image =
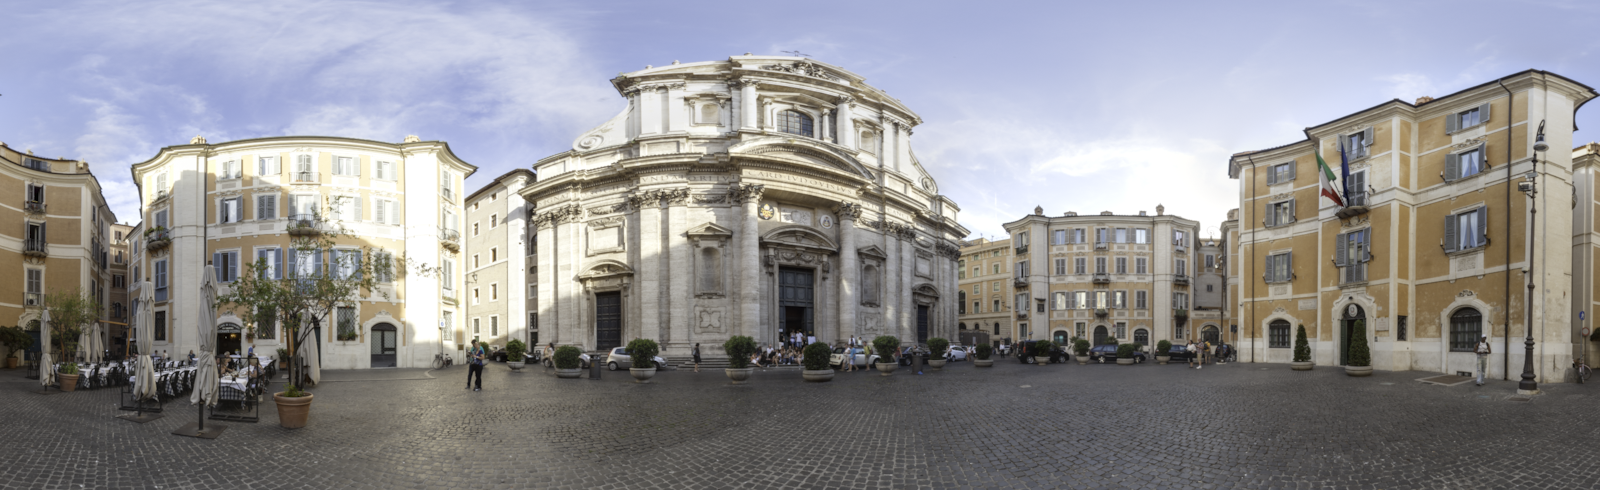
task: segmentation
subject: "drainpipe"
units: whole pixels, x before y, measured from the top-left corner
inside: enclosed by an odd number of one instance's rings
[[[1504,252],[1506,268],[1504,276],[1504,298],[1502,311],[1504,330],[1502,356],[1502,380],[1509,380],[1509,358],[1510,320],[1509,313],[1511,284],[1510,275],[1511,247],[1510,228],[1509,224],[1511,215],[1511,194],[1514,187],[1512,175],[1512,138],[1513,124],[1512,115],[1514,111],[1514,93],[1505,87],[1502,79],[1496,81],[1508,95],[1506,142],[1505,147],[1506,159],[1505,166],[1507,178],[1505,197],[1505,208],[1507,215],[1507,226],[1502,227],[1505,240]]]
[[[1256,331],[1257,323],[1255,320],[1256,284],[1252,279],[1250,288],[1251,300],[1251,307],[1249,310],[1250,331],[1252,336],[1251,341],[1251,363],[1256,362],[1255,355],[1257,348],[1257,338]],[[1256,188],[1254,184],[1254,178],[1255,170],[1253,158],[1247,154],[1247,161],[1249,161],[1251,166],[1251,178],[1250,183],[1252,212],[1256,196]],[[1259,245],[1255,240],[1257,231],[1253,226],[1251,230],[1252,254],[1251,263],[1254,264],[1254,258],[1255,252]],[[1252,278],[1255,270],[1252,265]],[[1250,218],[1255,219],[1253,211]],[[1244,264],[1240,263],[1241,269]]]

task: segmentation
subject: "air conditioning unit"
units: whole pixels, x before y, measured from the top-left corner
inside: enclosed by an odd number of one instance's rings
[[[38,306],[38,299],[32,295],[28,295],[25,300],[25,306]]]

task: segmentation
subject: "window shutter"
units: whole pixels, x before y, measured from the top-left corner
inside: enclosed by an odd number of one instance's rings
[[[274,279],[282,279],[284,275],[283,260],[282,261],[283,251],[281,248],[272,250],[271,262],[273,266],[274,274],[275,275]]]
[[[297,277],[298,273],[296,268],[297,262],[298,250],[290,249],[287,254],[287,269],[289,270],[288,275],[291,277]]]
[[[350,260],[349,265],[352,272],[351,278],[359,280],[361,277],[361,273],[360,269],[362,261],[362,252],[358,250],[356,251],[344,252],[353,256]]]
[[[1489,169],[1488,158],[1489,160],[1489,155],[1486,150],[1487,142],[1481,142],[1476,148],[1478,155],[1480,173]]]
[[[1457,240],[1457,225],[1456,216],[1452,214],[1445,217],[1445,228],[1444,241],[1445,239],[1444,250],[1447,252],[1452,252],[1456,250]]]
[[[1288,162],[1288,176],[1289,180],[1294,180],[1297,176],[1297,166],[1295,162]]]
[[[1337,267],[1343,267],[1347,266],[1346,259],[1348,255],[1348,234],[1340,234],[1336,236],[1334,263]]]
[[[1457,175],[1459,171],[1459,155],[1452,153],[1445,155],[1445,169],[1443,179],[1444,177],[1445,182],[1451,182],[1457,179]]]
[[[1371,228],[1361,231],[1362,255],[1360,261],[1363,263],[1370,262],[1372,257],[1371,250]]]
[[[258,170],[257,175],[262,175],[260,176],[268,175],[269,166],[268,157],[258,157]]]
[[[361,176],[361,161],[359,156],[352,156],[351,159],[351,170],[353,171],[352,175],[357,176]]]
[[[1275,210],[1277,204],[1273,203],[1268,203],[1266,206],[1266,213],[1265,226],[1277,226],[1277,214]]]
[[[1361,152],[1361,156],[1370,156],[1370,147],[1373,145],[1374,131],[1373,127],[1367,127],[1362,131],[1363,138]]]
[[[1455,113],[1452,113],[1445,116],[1446,129],[1446,133],[1449,134],[1453,133],[1459,130],[1459,115]]]
[[[386,211],[386,201],[379,199],[374,199],[374,208],[373,221],[380,223],[389,223]]]
[[[354,214],[353,221],[362,221],[364,216],[363,211],[363,204],[362,200],[358,197],[352,199],[354,203]]]
[[[1488,236],[1487,207],[1485,206],[1476,210],[1478,221],[1478,228],[1480,232],[1477,243],[1480,246],[1488,243]]]
[[[388,214],[390,218],[390,223],[398,226],[401,222],[401,207],[397,201],[389,201],[389,207]]]
[[[1274,185],[1278,184],[1277,175],[1274,166],[1268,166],[1268,185]]]
[[[1291,280],[1292,276],[1292,251],[1284,254],[1283,262],[1279,268],[1278,273],[1279,273],[1281,282],[1287,282]]]
[[[276,195],[266,195],[263,200],[265,211],[257,209],[259,214],[258,218],[263,219],[276,219],[277,217]]]
[[[1276,279],[1276,261],[1274,256],[1269,255],[1266,259],[1266,272],[1263,278],[1264,282],[1274,282]]]
[[[312,275],[318,275],[322,273],[323,259],[324,259],[323,252],[324,251],[318,250],[314,251],[312,259],[313,260]]]
[[[1288,211],[1289,223],[1293,223],[1297,220],[1295,200],[1291,199],[1288,203]]]
[[[1490,119],[1491,103],[1485,103],[1478,106],[1479,112],[1479,119],[1480,123],[1487,123]]]

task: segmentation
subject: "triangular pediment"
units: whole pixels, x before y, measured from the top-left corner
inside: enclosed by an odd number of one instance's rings
[[[778,228],[769,232],[761,239],[762,243],[770,245],[786,245],[803,248],[823,250],[833,252],[838,250],[838,246],[830,239],[824,235],[807,227],[795,225]]]
[[[870,257],[882,260],[887,260],[887,254],[882,249],[875,245],[870,245],[858,249],[858,255],[866,257]]]
[[[731,237],[734,232],[730,229],[711,222],[706,223],[692,228],[685,233],[686,236],[691,237],[719,236],[726,237]]]

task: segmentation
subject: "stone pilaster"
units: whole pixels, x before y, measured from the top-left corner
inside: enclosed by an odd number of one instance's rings
[[[899,280],[900,284],[899,293],[894,301],[901,306],[898,318],[901,328],[901,338],[911,342],[917,342],[916,329],[916,306],[912,293],[915,282],[915,265],[916,255],[914,243],[914,234],[907,230],[895,235],[899,242]]]
[[[757,86],[759,85],[756,81],[747,79],[739,79],[741,108],[740,119],[740,130],[757,130],[759,118],[759,103],[757,93]]]
[[[734,197],[736,202],[742,202],[743,214],[743,222],[738,239],[740,254],[739,282],[740,288],[738,295],[740,321],[739,334],[759,338],[763,331],[760,316],[760,304],[762,287],[761,280],[761,258],[759,254],[759,225],[758,208],[761,197],[762,187],[758,185],[744,185],[734,184],[740,186]]]
[[[683,195],[684,199],[669,199],[666,227],[669,279],[670,290],[666,296],[668,301],[665,306],[669,311],[665,339],[681,347],[673,353],[688,353],[690,339],[689,328],[692,304],[694,299],[691,281],[695,274],[691,271],[692,249],[684,233],[688,229],[687,208],[685,204],[688,194],[685,188]]]
[[[557,250],[557,242],[554,229],[547,221],[536,219],[534,224],[537,238],[535,264],[536,269],[537,305],[540,325],[532,327],[540,329],[542,343],[555,342],[559,344],[563,341],[559,320],[561,316],[561,308],[557,308],[557,298],[561,288],[555,279]]]
[[[640,337],[659,341],[661,337],[661,318],[664,313],[661,300],[664,267],[661,228],[662,213],[658,199],[648,192],[645,197],[635,197],[639,227],[639,257],[635,271],[638,276],[637,291],[640,304],[640,312],[638,316]]]
[[[855,223],[861,212],[860,204],[846,202],[840,204],[838,211],[839,218],[840,264],[838,274],[839,293],[838,298],[838,326],[836,334],[837,338],[847,338],[853,335],[859,338],[862,334],[856,321],[856,313],[858,308],[857,291],[861,278],[857,255]]]
[[[852,108],[853,97],[849,96],[842,96],[838,99],[837,114],[838,125],[837,130],[838,141],[837,143],[851,149],[855,149],[854,125],[852,118],[853,113]]]

